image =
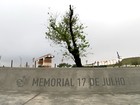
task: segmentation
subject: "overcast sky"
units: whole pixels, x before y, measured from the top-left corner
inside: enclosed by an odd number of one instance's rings
[[[8,66],[10,65],[10,61],[12,58],[15,62],[15,65],[19,65],[20,59],[22,59],[23,66],[28,61],[31,65],[32,58],[36,58],[49,53],[53,54],[55,56],[54,63],[60,63],[62,58],[60,51],[55,47],[50,47],[50,42],[45,38],[46,26],[48,25],[47,21],[48,17],[47,13],[50,11],[55,14],[56,13],[61,15],[65,13],[69,8],[70,3],[75,7],[75,13],[79,15],[80,21],[87,26],[85,33],[87,33],[87,40],[90,42],[92,50],[88,51],[94,54],[88,56],[82,59],[83,65],[87,59],[89,63],[99,60],[111,60],[117,58],[116,52],[118,51],[123,58],[127,57],[140,56],[140,49],[139,45],[140,37],[140,0],[0,0],[0,57],[1,55],[0,65],[4,65]],[[67,63],[72,62],[70,61],[66,60]]]

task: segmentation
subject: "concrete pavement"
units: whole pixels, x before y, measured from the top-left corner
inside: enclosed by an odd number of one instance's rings
[[[26,92],[22,93],[14,92],[10,92],[0,91],[0,105],[140,105],[140,94],[121,94],[100,94],[82,93],[42,93]]]

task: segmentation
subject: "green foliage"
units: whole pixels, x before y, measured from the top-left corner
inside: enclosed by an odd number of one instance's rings
[[[46,33],[46,38],[51,40],[56,44],[67,49],[66,53],[65,51],[64,54],[66,56],[70,54],[68,53],[72,53],[70,55],[76,50],[78,50],[78,52],[76,53],[80,54],[80,56],[84,55],[84,52],[86,52],[86,48],[90,47],[89,46],[89,42],[86,39],[85,35],[84,30],[86,27],[82,24],[79,22],[79,19],[77,15],[73,15],[73,11],[69,11],[64,14],[66,15],[64,15],[59,19],[52,15],[50,15],[49,22],[49,24],[47,28],[48,29]],[[71,26],[69,25],[72,25],[72,33],[70,28]],[[74,16],[70,17],[71,13],[72,15]]]
[[[73,66],[67,63],[62,63],[57,66],[58,67],[62,68],[63,67],[69,67]]]
[[[131,58],[126,58],[121,61],[122,65],[136,65],[134,66],[139,65],[140,65],[140,57],[133,57]]]

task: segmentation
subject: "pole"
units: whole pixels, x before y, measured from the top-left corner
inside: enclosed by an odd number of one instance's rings
[[[22,58],[20,57],[19,56],[20,60],[20,67],[22,67]]]
[[[35,64],[34,63],[35,66],[34,67],[36,68],[36,61],[34,62]]]
[[[0,67],[1,65],[1,55],[0,57]]]
[[[13,66],[13,60],[11,60],[11,69]]]
[[[26,62],[26,69],[28,66],[28,62]]]
[[[33,58],[32,60],[33,64],[32,62],[32,67],[35,68],[35,58]]]

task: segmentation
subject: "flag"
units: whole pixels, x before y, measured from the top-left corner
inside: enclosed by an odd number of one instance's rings
[[[117,56],[119,60],[120,58],[120,56],[118,52],[117,51]]]

